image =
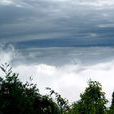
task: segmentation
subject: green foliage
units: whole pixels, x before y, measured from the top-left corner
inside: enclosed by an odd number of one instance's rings
[[[111,107],[109,108],[113,109],[114,107],[114,93],[113,91],[112,98]]]
[[[73,107],[73,112],[74,110],[75,114],[104,114],[106,112],[106,108],[105,104],[108,102],[105,97],[105,93],[103,92],[102,91],[102,87],[100,83],[96,81],[89,81],[88,86],[85,90],[85,92],[79,96],[82,98],[76,103],[74,103],[72,107]]]
[[[108,114],[114,114],[114,91],[112,94],[112,100],[111,104],[110,109],[108,112]]]
[[[50,96],[49,94],[50,97],[54,94],[56,102],[60,110],[60,113],[62,114],[66,113],[69,109],[70,108],[68,104],[68,100],[67,100],[63,98],[62,97],[61,95],[50,88],[45,88],[50,91]]]
[[[59,114],[59,109],[57,105],[52,99],[47,96],[42,96],[39,92],[39,91],[36,86],[37,85],[31,84],[30,85],[27,81],[24,85],[18,78],[18,74],[12,72],[12,68],[10,68],[8,64],[6,64],[1,66],[0,67],[1,69],[4,73],[5,74],[5,78],[0,77],[0,113],[3,114]]]
[[[112,101],[111,106],[109,109],[105,106],[108,101],[107,100],[105,97],[105,93],[102,91],[102,87],[100,83],[96,81],[89,81],[88,86],[85,90],[84,93],[80,94],[80,98],[81,98],[78,102],[74,102],[70,107],[68,100],[64,99],[61,95],[50,88],[47,88],[48,91],[49,89],[49,95],[44,95],[44,96],[40,94],[36,84],[26,82],[25,84],[20,81],[18,77],[19,75],[15,73],[12,72],[12,68],[7,64],[3,65],[1,65],[0,68],[3,71],[4,75],[0,77],[0,114],[114,114],[114,92],[112,96]]]

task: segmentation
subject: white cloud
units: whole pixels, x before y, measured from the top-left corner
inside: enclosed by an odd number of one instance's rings
[[[74,101],[79,100],[80,96],[79,98],[80,93],[82,93],[87,85],[87,83],[90,78],[93,80],[99,81],[102,85],[103,87],[103,91],[107,92],[106,93],[106,98],[107,96],[108,100],[111,100],[111,95],[114,89],[114,84],[113,82],[114,78],[113,73],[114,75],[114,61],[109,61],[111,62],[103,63],[99,63],[95,65],[86,66],[78,65],[67,65],[59,67],[47,65],[46,64],[30,65],[31,66],[25,65],[20,65],[14,68],[14,72],[15,71],[20,73],[20,78],[25,81],[29,80],[29,77],[32,76],[33,80],[33,82],[38,84],[38,88],[39,87],[41,92],[44,93],[46,92],[45,87],[50,87],[55,90],[59,92],[65,97],[71,101]]]
[[[98,27],[103,28],[113,28],[114,26],[114,24],[101,24],[99,25],[98,26]]]
[[[93,1],[89,0],[86,1],[82,0],[80,3],[83,5],[91,6],[98,7],[105,7],[106,9],[106,6],[110,6],[114,5],[114,1],[112,0],[97,0]]]
[[[31,7],[31,4],[29,4],[25,1],[21,0],[1,0],[0,3],[0,5],[8,6],[12,5],[18,7],[29,7],[27,8]],[[32,0],[31,1],[32,3]]]
[[[0,46],[0,64],[9,63],[15,58],[15,52],[16,54],[14,47],[11,45],[8,46],[6,50],[5,48],[3,51],[3,47],[5,47],[3,45],[5,44],[1,45]]]
[[[70,4],[66,7],[69,7],[69,5],[73,5],[74,6],[75,5],[76,6],[80,5],[85,6],[92,6],[93,8],[97,7],[102,8],[107,8],[107,6],[112,6],[114,5],[114,1],[112,0],[93,0],[95,1],[88,0],[84,1],[86,0],[51,0],[52,2],[63,3],[63,5],[68,4]],[[108,7],[108,8],[109,8],[110,7]],[[111,7],[111,8],[112,8],[113,7]]]
[[[1,0],[0,3],[2,5],[11,5],[15,3],[11,0]]]
[[[87,85],[87,81],[91,78],[93,80],[99,81],[102,85],[103,87],[103,91],[107,92],[106,93],[106,97],[111,101],[111,95],[114,89],[114,82],[113,84],[114,76],[114,60],[109,60],[106,62],[102,62],[100,63],[98,62],[94,64],[85,65],[79,63],[75,65],[71,63],[64,65],[66,64],[59,66],[51,65],[43,63],[44,64],[25,64],[20,61],[20,64],[14,65],[14,66],[13,70],[21,75],[19,75],[19,78],[25,82],[25,81],[29,80],[29,76],[33,78],[33,83],[37,83],[38,87],[39,87],[41,92],[44,93],[46,92],[45,87],[50,87],[61,94],[65,97],[71,101],[75,101],[79,100],[80,96],[79,98],[80,93],[82,93]],[[1,52],[0,55],[1,60],[3,60],[2,63],[5,62],[10,62],[14,59],[14,55],[13,55],[15,52],[14,48],[11,46],[8,47],[10,48],[6,49],[10,51],[2,51],[2,48],[0,51]],[[1,70],[0,73],[1,75]]]
[[[40,90],[43,94],[46,92],[45,87],[50,87],[56,91],[60,92],[62,95],[71,101],[74,101],[79,100],[80,96],[79,98],[80,93],[82,93],[87,85],[87,81],[91,78],[93,80],[99,81],[103,86],[103,91],[107,92],[106,93],[106,98],[107,96],[108,100],[111,100],[111,95],[114,89],[114,83],[113,85],[114,75],[113,77],[114,71],[114,61],[109,61],[111,62],[103,63],[99,63],[95,65],[86,66],[78,65],[70,65],[72,64],[57,67],[44,64],[30,65],[26,65],[22,64],[15,66],[13,70],[16,72],[19,72],[20,74],[19,78],[24,81],[24,82],[29,80],[29,76],[33,78],[33,83],[37,83]]]

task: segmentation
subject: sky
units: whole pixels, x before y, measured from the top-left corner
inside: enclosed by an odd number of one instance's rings
[[[100,82],[103,86],[103,90],[106,92],[106,96],[109,101],[111,100],[111,95],[114,90],[113,78],[114,70],[114,14],[113,16],[114,8],[114,1],[112,0],[55,0],[0,0],[0,64],[7,62],[14,66],[14,71],[20,73],[20,80],[27,81],[31,75],[35,84],[36,82],[42,93],[46,92],[45,87],[50,87],[60,93],[70,101],[77,101],[81,92],[83,92],[86,86],[89,79],[96,80]]]

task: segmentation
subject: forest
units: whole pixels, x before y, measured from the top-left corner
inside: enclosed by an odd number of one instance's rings
[[[13,72],[12,69],[9,64],[5,64],[3,65],[0,66],[1,71],[2,69],[3,75],[0,76],[0,114],[114,114],[114,93],[112,93],[112,98],[111,105],[109,106],[107,106],[108,101],[105,96],[105,92],[102,91],[102,85],[97,81],[88,80],[88,86],[86,87],[84,92],[80,94],[80,99],[70,104],[68,100],[63,97],[58,93],[51,89],[52,88],[47,87],[48,94],[44,95],[43,95],[39,92],[38,85],[31,83],[28,82],[24,83],[19,79],[19,74]]]

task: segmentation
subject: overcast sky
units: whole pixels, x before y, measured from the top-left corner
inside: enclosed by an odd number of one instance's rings
[[[25,81],[28,80],[28,76],[33,76],[34,82],[37,83],[43,94],[45,87],[49,86],[56,90],[71,101],[74,101],[79,99],[80,92],[82,92],[86,86],[87,82],[90,78],[94,80],[100,81],[103,85],[103,90],[108,93],[106,95],[109,100],[111,99],[111,95],[114,89],[114,83],[113,85],[114,76],[113,78],[114,72],[114,16],[114,0],[0,0],[0,63],[8,62],[14,65],[14,71],[19,72],[20,74],[20,78]]]
[[[95,1],[87,0],[34,0],[1,0],[0,3],[0,41],[3,42],[10,42],[15,44],[18,48],[23,47],[21,48],[34,47],[66,47],[87,46],[113,46],[114,44],[114,37],[113,39],[114,31],[113,33],[114,27],[114,14],[113,16],[114,8],[114,1],[112,0],[93,0]]]

